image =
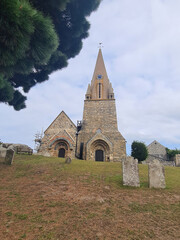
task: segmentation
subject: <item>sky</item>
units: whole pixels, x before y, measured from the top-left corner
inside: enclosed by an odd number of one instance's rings
[[[98,10],[88,18],[91,24],[88,38],[83,41],[83,47],[79,55],[69,61],[68,67],[54,73],[50,76],[50,80],[40,84],[31,89],[27,96],[27,108],[21,111],[17,111],[5,104],[0,103],[0,140],[4,142],[27,144],[34,149],[34,135],[45,130],[63,109],[74,123],[82,119],[84,100],[88,84],[92,78],[98,52],[98,46],[101,41],[103,45],[102,51],[108,75],[114,89],[116,102],[118,125],[119,130],[127,142],[127,153],[130,154],[131,144],[133,140],[142,141],[147,145],[156,140],[165,146],[171,149],[180,148],[180,23],[180,0],[103,0]]]

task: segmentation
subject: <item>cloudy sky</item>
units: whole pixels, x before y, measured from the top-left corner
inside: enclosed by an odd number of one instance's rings
[[[119,130],[127,141],[127,152],[130,153],[130,146],[133,140],[144,141],[147,145],[155,139],[167,147],[172,148],[180,148],[180,0],[103,0],[98,10],[92,14],[89,20],[91,24],[90,35],[84,42],[82,51],[78,56],[69,61],[68,67],[51,75],[50,80],[31,89],[28,95],[27,108],[18,112],[15,111],[10,107],[4,104],[0,104],[0,138],[3,142],[24,143],[34,148],[34,135],[39,131],[45,130],[63,109],[74,122],[82,119],[83,109],[83,102],[88,83],[90,83],[94,69],[98,51],[98,43],[102,42],[104,46],[102,50],[109,78],[112,83],[115,93]]]

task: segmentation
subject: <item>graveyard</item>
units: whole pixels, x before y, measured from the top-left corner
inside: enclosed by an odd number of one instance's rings
[[[122,163],[118,162],[96,162],[71,159],[73,160],[70,164],[66,164],[63,158],[37,156],[35,155],[14,155],[13,165],[1,164],[0,169],[1,184],[0,189],[1,210],[0,215],[1,222],[0,229],[0,239],[13,239],[44,240],[49,239],[56,240],[61,239],[61,240],[108,239],[180,239],[180,231],[179,227],[180,223],[180,172],[178,167],[165,166],[165,175],[166,187],[162,189],[149,188],[148,177],[148,166],[143,164],[138,164],[139,172],[139,179],[140,187],[129,187],[123,185]]]

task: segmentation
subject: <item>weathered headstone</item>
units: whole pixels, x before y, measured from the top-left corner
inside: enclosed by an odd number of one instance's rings
[[[126,157],[126,159],[122,162],[123,176],[123,185],[127,186],[140,187],[139,177],[138,160],[133,158],[134,157]]]
[[[148,169],[149,185],[150,188],[164,188],[166,187],[165,180],[164,166],[161,164],[159,160],[155,159],[150,163],[149,164]]]
[[[66,164],[70,164],[72,160],[71,159],[70,157],[67,157],[65,161]]]
[[[9,165],[13,165],[12,164],[14,157],[14,152],[15,154],[14,150],[10,149],[8,149],[6,153],[5,162],[5,164]]]

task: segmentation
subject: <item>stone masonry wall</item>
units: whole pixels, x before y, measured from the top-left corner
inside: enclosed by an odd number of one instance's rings
[[[174,158],[173,159],[175,163],[175,166],[180,167],[180,154],[176,154]]]
[[[94,137],[98,130],[112,143],[112,146],[111,161],[121,161],[126,155],[126,147],[125,140],[118,130],[117,125],[116,109],[115,104],[115,100],[85,100],[84,104],[84,108],[82,128],[80,132],[79,131],[77,150],[78,155],[80,155],[80,146],[82,142],[83,144],[83,159],[85,159],[89,160],[91,159],[87,159],[87,151],[88,153],[87,145],[88,141],[89,141]]]
[[[151,155],[163,158],[166,160],[168,160],[166,149],[165,147],[158,142],[157,141],[153,141],[149,146],[148,144],[147,150],[148,148],[148,153]]]
[[[67,152],[68,156],[73,157],[75,156],[75,152],[76,134],[76,127],[74,124],[63,111],[58,116],[47,129],[44,133],[44,136],[42,140],[40,148],[37,154],[41,154],[47,156],[58,156],[58,149],[54,149],[59,140],[57,139],[61,139],[63,141],[67,142],[68,147]]]
[[[104,131],[118,131],[117,126],[117,118],[116,113],[115,100],[85,100],[84,103],[83,122],[83,126],[82,130],[86,131],[87,132],[97,132],[95,131],[99,128],[103,130]]]

